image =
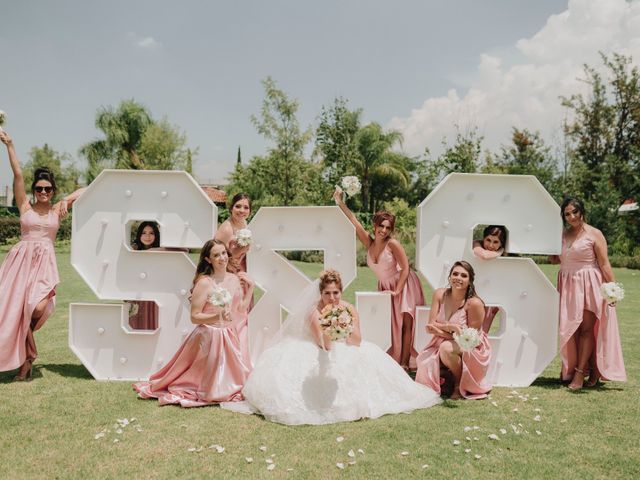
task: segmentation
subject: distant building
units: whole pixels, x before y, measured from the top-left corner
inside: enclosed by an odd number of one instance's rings
[[[640,207],[638,206],[638,202],[633,199],[628,199],[623,202],[623,203],[618,209],[618,213],[621,215],[627,214],[638,211]]]
[[[13,200],[13,191],[11,186],[0,186],[0,206],[6,206],[8,207],[12,206]]]
[[[207,195],[216,205],[221,206],[226,206],[227,200],[227,195],[225,191],[220,188],[216,185],[200,185],[202,189]]]

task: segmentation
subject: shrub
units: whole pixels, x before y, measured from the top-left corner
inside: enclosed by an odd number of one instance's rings
[[[0,244],[13,243],[14,238],[19,238],[21,234],[20,223],[19,217],[9,216],[0,216]]]

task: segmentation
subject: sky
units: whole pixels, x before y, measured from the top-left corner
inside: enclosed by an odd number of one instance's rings
[[[47,144],[58,151],[69,153],[81,168],[80,146],[101,136],[94,124],[96,109],[133,98],[148,107],[155,118],[165,117],[187,134],[188,145],[199,150],[193,168],[200,183],[222,183],[235,163],[237,148],[241,146],[243,161],[266,152],[269,145],[252,126],[249,116],[259,113],[264,95],[261,80],[270,75],[282,90],[301,103],[298,117],[302,126],[316,126],[322,106],[331,104],[336,95],[346,98],[352,108],[362,108],[364,122],[375,121],[404,134],[403,151],[417,156],[427,147],[435,154],[441,151],[443,138],[453,139],[457,128],[478,127],[487,148],[494,149],[508,142],[512,125],[537,130],[551,143],[557,141],[559,128],[566,114],[558,97],[586,90],[581,78],[583,64],[600,65],[598,51],[632,54],[636,65],[640,59],[640,1],[610,0],[396,0],[325,0],[321,2],[294,0],[192,1],[170,2],[165,0],[90,2],[79,0],[0,1],[0,110],[7,112],[6,130],[13,136],[20,159],[26,163],[30,148]],[[5,152],[0,155],[0,187],[12,182]]]

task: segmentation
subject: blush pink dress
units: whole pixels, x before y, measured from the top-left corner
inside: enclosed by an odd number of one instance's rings
[[[247,362],[248,352],[242,351],[234,323],[245,313],[240,312],[239,307],[243,294],[239,280],[234,274],[228,273],[220,286],[227,289],[233,296],[230,321],[218,320],[216,325],[198,325],[185,340],[168,364],[150,377],[149,381],[134,383],[133,387],[141,398],[157,398],[160,405],[178,404],[184,407],[199,407],[224,402],[243,401],[241,391],[250,372],[250,366]],[[215,311],[215,307],[206,302],[203,312]]]
[[[152,301],[131,301],[130,303],[134,309],[137,307],[137,312],[129,316],[129,324],[133,329],[148,330],[154,330],[158,328],[158,307],[156,303]]]
[[[247,271],[247,265],[246,252],[243,252],[243,248],[238,245],[235,234],[236,230],[233,231],[233,236],[229,242],[228,249],[231,254],[233,261],[229,263],[228,269],[235,272],[234,273]],[[238,336],[242,345],[243,351],[249,351],[248,322],[248,314],[243,320],[238,322],[235,324],[238,331]],[[253,307],[253,298],[248,309],[249,312]]]
[[[59,224],[59,217],[51,208],[46,215],[41,216],[30,208],[20,216],[21,232],[21,240],[10,250],[0,268],[0,371],[6,371],[18,368],[28,359],[34,361],[38,355],[33,333],[41,327],[53,312],[55,307],[55,289],[59,279],[54,249],[54,243]],[[31,319],[37,305],[45,298],[49,299],[43,315],[34,323]]]
[[[462,353],[462,374],[459,387],[461,395],[467,399],[478,399],[485,398],[492,387],[491,383],[485,378],[489,367],[491,355],[491,347],[486,333],[480,329],[481,342],[474,350]],[[415,381],[424,384],[440,394],[440,360],[439,347],[446,340],[438,336],[433,336],[430,342],[420,354],[417,359],[418,368]],[[444,305],[442,302],[435,322],[456,324],[467,327],[467,312],[462,308],[453,313],[447,323],[445,319]]]
[[[408,313],[415,320],[416,306],[425,305],[425,299],[420,281],[416,273],[411,270],[401,294],[397,296],[391,296],[392,304],[391,332],[392,346],[387,352],[396,362],[401,363],[402,335],[402,328],[403,314]],[[378,280],[378,291],[394,291],[400,276],[400,266],[387,244],[380,254],[377,263],[374,261],[370,248],[367,253],[367,265],[372,269]],[[416,369],[416,358],[417,354],[412,345],[410,359],[410,368]],[[414,339],[414,331],[412,330],[410,338]],[[412,328],[415,329],[415,321]]]
[[[573,242],[571,246],[563,239],[561,262],[557,286],[560,296],[559,323],[560,351],[562,362],[562,380],[571,380],[577,363],[575,349],[569,349],[567,344],[579,327],[585,310],[593,312],[597,318],[594,328],[594,335],[596,339],[596,358],[598,370],[604,380],[619,381],[626,381],[626,376],[615,308],[608,305],[600,291],[603,279],[597,260],[594,248],[595,243],[589,235],[585,234]]]

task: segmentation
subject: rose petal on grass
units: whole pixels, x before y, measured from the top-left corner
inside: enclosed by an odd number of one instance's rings
[[[123,432],[123,430],[121,429],[117,429],[115,432],[115,433],[120,434],[124,433]]]
[[[403,451],[399,454],[402,456],[409,456],[410,453],[407,451]]]
[[[480,439],[477,437],[473,437],[474,442],[475,441],[478,441]]]
[[[458,440],[453,440],[453,445],[455,446],[459,446],[461,442]]]
[[[535,433],[538,435],[542,435],[542,432],[538,430],[535,430]]]
[[[479,430],[480,428],[481,427],[475,426],[473,426],[473,430]]]
[[[251,457],[245,457],[246,464],[247,463],[253,463],[253,458]]]
[[[264,452],[268,451],[267,450],[267,447],[265,446],[260,446],[259,449],[260,450]]]
[[[189,453],[190,452],[195,452],[196,450],[196,448],[195,447],[191,447],[187,449]]]
[[[265,458],[265,462],[268,464],[272,464],[274,463],[272,459],[271,458],[267,458],[266,460]]]
[[[491,403],[494,407],[498,407],[498,403],[496,401],[492,401]]]
[[[465,431],[463,432],[468,432],[472,430],[472,428],[468,426],[465,426],[463,430]]]
[[[490,434],[489,436],[488,434],[488,438],[492,440],[499,440],[499,439],[498,435],[494,434]]]
[[[287,468],[286,470],[287,472],[291,472],[295,470],[292,468]]]
[[[499,430],[502,435],[503,433],[503,435],[507,433],[507,430],[503,428],[502,428]]]
[[[567,423],[567,419],[566,418],[562,418],[564,419],[560,420],[560,423]]]
[[[511,411],[514,412],[518,412],[518,408],[515,408]]]
[[[338,469],[344,469],[345,467],[344,463],[340,462],[339,462],[335,464]]]
[[[539,408],[535,408],[534,410],[535,412],[539,412],[542,410]]]
[[[276,468],[276,464],[270,464],[267,466],[267,470],[270,471],[274,470]]]
[[[354,460],[351,461],[350,462],[349,460],[348,465],[352,466],[356,464],[356,461]]]
[[[363,449],[358,449],[357,452],[364,455],[364,453],[365,453]]]
[[[481,455],[477,454],[473,456],[475,457],[473,458],[478,459],[482,458]]]
[[[541,422],[539,421],[541,421],[541,417],[540,415],[536,415],[533,419],[535,421]]]
[[[471,449],[465,449],[464,452],[466,453],[470,453],[471,451]]]
[[[336,442],[340,443],[340,442],[344,441],[344,437],[342,436],[340,436],[336,438]]]
[[[351,448],[347,454],[350,458],[354,458],[355,457],[355,453]]]
[[[114,438],[113,443],[117,443],[121,440],[118,439],[115,439]]]
[[[425,464],[420,468],[424,469],[429,468],[429,465],[427,464]]]
[[[471,441],[472,440],[471,437],[467,436],[468,437],[465,437],[466,442],[467,441]]]

